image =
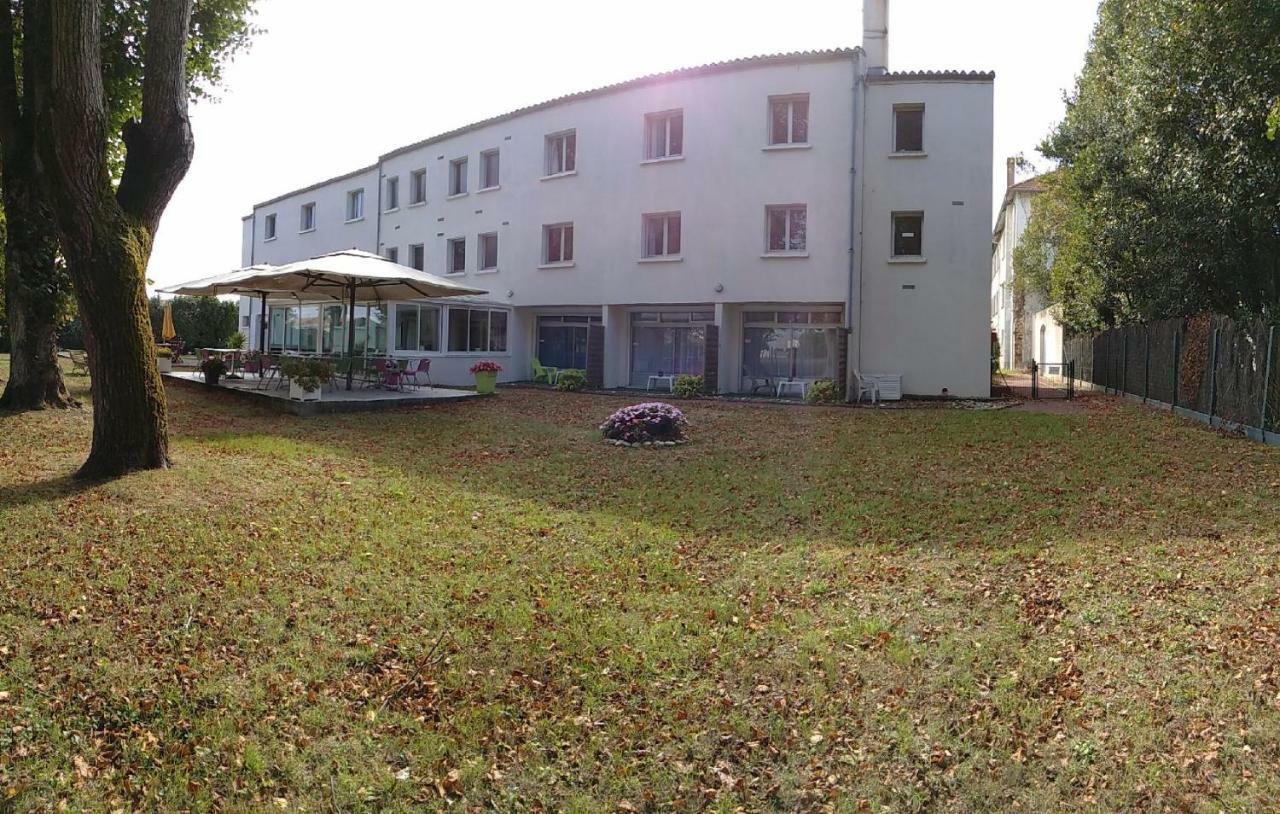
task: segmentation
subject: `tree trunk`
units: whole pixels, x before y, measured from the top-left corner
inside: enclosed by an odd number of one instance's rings
[[[62,310],[68,293],[64,272],[56,266],[56,242],[50,216],[34,183],[21,177],[18,168],[6,165],[4,169],[4,202],[6,218],[5,255],[5,304],[11,342],[10,375],[0,399],[0,409],[15,410],[79,407],[66,391],[56,355],[57,334],[63,318]]]
[[[85,336],[92,380],[93,434],[90,455],[77,474],[82,478],[114,477],[135,470],[168,467],[167,400],[157,364],[145,290],[145,270],[152,246],[150,230],[132,223],[117,209],[110,222],[102,223],[86,253],[69,253],[68,262]]]

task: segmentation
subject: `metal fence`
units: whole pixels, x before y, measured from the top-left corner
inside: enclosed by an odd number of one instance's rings
[[[1170,407],[1175,411],[1217,426],[1236,428],[1257,439],[1280,444],[1280,378],[1280,333],[1276,325],[1260,321],[1241,323],[1220,315],[1202,315],[1194,317],[1164,320],[1143,325],[1124,326],[1089,336],[1077,336],[1066,341],[1064,360],[1074,363],[1075,378],[1107,390]]]

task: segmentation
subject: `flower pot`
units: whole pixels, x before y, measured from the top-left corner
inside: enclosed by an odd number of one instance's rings
[[[206,372],[204,376],[207,384],[215,386],[219,385],[222,374]]]
[[[302,389],[295,381],[290,381],[289,388],[289,396],[291,400],[304,401],[316,401],[320,400],[321,393],[319,388],[310,391]]]
[[[172,359],[167,357],[159,357],[157,360],[157,366],[160,373],[172,373]]]
[[[497,377],[497,372],[478,372],[474,373],[476,385],[476,392],[482,394],[491,394],[495,392]]]

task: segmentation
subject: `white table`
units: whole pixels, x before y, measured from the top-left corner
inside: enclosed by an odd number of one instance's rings
[[[786,390],[798,391],[799,396],[803,399],[806,395],[807,385],[806,381],[796,380],[779,381],[776,388],[776,396],[781,398]]]
[[[656,383],[665,382],[669,392],[674,392],[674,375],[649,375],[647,383],[647,390],[652,390]]]

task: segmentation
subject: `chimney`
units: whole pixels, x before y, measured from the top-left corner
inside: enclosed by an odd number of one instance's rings
[[[1006,162],[1007,178],[1007,188],[1011,188],[1016,182],[1017,157],[1009,157]]]
[[[889,0],[863,0],[863,35],[862,46],[866,55],[868,75],[882,75],[888,71],[888,10]]]

